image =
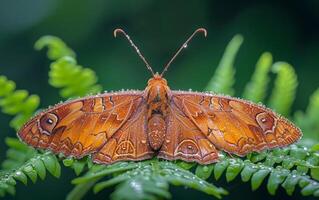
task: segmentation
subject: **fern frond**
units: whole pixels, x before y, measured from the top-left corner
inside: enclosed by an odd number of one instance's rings
[[[304,138],[302,140],[302,144],[308,146],[308,147],[313,145],[317,142],[319,141],[319,89],[318,89],[311,95],[310,100],[305,113],[301,111],[296,112],[295,115],[295,120],[296,122],[302,130],[304,134]]]
[[[108,166],[103,166],[97,165],[84,176],[77,178],[72,181],[75,184],[83,184],[87,183],[91,184],[94,182],[94,187],[93,188],[94,192],[98,192],[108,187],[118,185],[116,191],[111,195],[112,199],[147,199],[170,198],[170,194],[168,191],[169,184],[180,186],[184,186],[198,190],[214,196],[220,198],[227,193],[224,189],[220,188],[200,179],[188,170],[186,170],[171,162],[165,161],[159,161],[155,159],[153,160],[145,161],[137,163],[135,162],[126,162],[118,163]],[[107,180],[99,182],[101,179],[110,175],[114,176]]]
[[[245,99],[247,99],[257,103],[262,102],[263,102],[267,92],[267,87],[270,79],[268,75],[272,64],[272,56],[269,52],[264,52],[260,57],[256,65],[255,71],[253,75],[252,76],[251,80],[246,86],[242,96]]]
[[[33,157],[38,152],[32,148],[21,142],[16,138],[7,137],[5,140],[6,145],[9,147],[9,148],[6,153],[6,159],[2,162],[1,167],[2,165],[2,169],[7,170],[19,167],[21,165],[29,159]]]
[[[292,195],[298,183],[301,189],[301,194],[305,196],[311,195],[318,196],[319,192],[318,172],[319,166],[319,154],[316,153],[304,148],[300,148],[296,146],[292,146],[284,149],[277,149],[270,151],[247,156],[247,159],[243,160],[239,158],[232,158],[225,156],[222,157],[220,162],[213,165],[203,166],[199,165],[196,169],[196,175],[205,180],[212,176],[214,176],[218,180],[224,173],[227,181],[230,182],[240,175],[243,182],[251,181],[251,186],[252,190],[257,190],[262,184],[262,182],[268,179],[267,188],[271,195],[275,195],[276,192],[279,186],[283,187],[286,191],[288,195]]]
[[[53,36],[44,36],[39,39],[36,42],[34,46],[36,50],[40,50],[46,47],[48,48],[48,50],[47,54],[48,58],[52,60],[56,60],[65,56],[67,56],[75,58],[76,55],[73,50],[66,45],[60,38]]]
[[[102,90],[101,86],[97,84],[97,79],[96,75],[94,71],[88,68],[84,68],[76,63],[74,51],[65,44],[60,38],[53,36],[44,36],[39,39],[35,44],[35,49],[40,50],[44,48],[44,47],[48,47],[48,51],[47,55],[49,59],[53,60],[55,61],[51,63],[49,75],[49,82],[52,86],[60,89],[60,95],[65,98],[76,97],[83,96],[87,94],[97,93]]]
[[[240,35],[235,35],[229,43],[226,48],[224,53],[212,79],[208,82],[208,84],[205,89],[209,91],[231,95],[233,95],[234,91],[233,86],[235,82],[235,80],[234,75],[235,77],[234,61],[238,51],[243,41],[243,37]]]
[[[60,88],[60,95],[65,98],[70,97],[77,97],[99,92],[102,90],[101,86],[97,84],[97,78],[95,72],[88,68],[84,68],[76,63],[75,59],[71,57],[62,57],[56,61],[51,64],[51,68],[49,74],[49,82],[53,87]]]
[[[272,70],[273,72],[277,74],[277,77],[275,81],[275,85],[271,95],[269,101],[268,105],[276,111],[281,114],[287,117],[290,113],[291,106],[295,99],[296,89],[298,84],[297,77],[293,68],[290,64],[283,62],[278,62],[273,65]]]
[[[46,176],[46,171],[49,171],[49,173],[56,177],[60,176],[61,167],[55,156],[48,152],[40,154],[35,150],[30,148],[23,144],[18,140],[14,138],[10,138],[6,140],[6,142],[10,148],[7,154],[8,158],[3,164],[4,170],[0,170],[0,196],[3,197],[7,193],[14,195],[15,193],[15,189],[16,181],[20,181],[27,186],[28,178],[34,183],[36,182],[38,177],[43,180]]]
[[[16,116],[10,121],[10,126],[17,130],[27,120],[31,117],[39,105],[40,100],[37,95],[29,95],[26,90],[16,90],[16,85],[13,81],[9,80],[4,76],[0,76],[0,107],[2,107],[2,112],[6,114],[12,115]],[[8,170],[19,166],[25,162],[28,159],[34,155],[35,151],[27,146],[21,143],[19,140],[11,138],[7,138],[6,143],[9,148],[6,153],[7,159],[2,162],[2,168]]]
[[[13,81],[9,80],[4,76],[0,76],[0,107],[2,108],[2,112],[6,114],[12,115],[16,116],[11,120],[10,125],[12,127],[16,130],[28,119],[30,118],[35,111],[39,105],[40,100],[38,96],[36,95],[29,95],[27,91],[25,90],[16,90],[16,85]]]

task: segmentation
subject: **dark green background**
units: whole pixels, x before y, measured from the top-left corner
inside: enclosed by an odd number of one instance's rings
[[[40,95],[42,108],[54,104],[61,100],[58,96],[58,90],[50,87],[47,82],[48,78],[49,62],[44,52],[36,52],[33,48],[34,42],[40,37],[47,34],[59,36],[76,51],[79,64],[95,70],[105,90],[132,89],[144,89],[150,74],[127,42],[122,38],[114,39],[112,33],[115,28],[121,27],[127,31],[156,71],[160,71],[175,51],[194,30],[199,27],[205,27],[208,31],[208,38],[196,37],[185,51],[175,61],[167,73],[166,77],[172,89],[185,89],[202,90],[213,73],[228,41],[237,33],[242,34],[245,39],[235,63],[237,69],[236,78],[236,97],[240,95],[245,84],[249,79],[258,58],[263,51],[270,51],[273,55],[275,61],[287,61],[294,66],[298,74],[299,84],[294,110],[304,109],[308,102],[308,97],[319,85],[318,77],[319,67],[319,1],[315,0],[301,1],[294,0],[286,1],[282,0],[220,1],[207,0],[203,1],[171,1],[167,0],[157,1],[144,0],[136,1],[71,0],[67,1],[59,0],[0,0],[0,74],[16,82],[19,89],[26,89],[32,93]],[[72,187],[69,183],[73,176],[72,170],[64,169],[60,179],[49,178],[34,185],[26,187],[19,185],[15,199],[62,199]],[[264,187],[253,193],[250,192],[249,183],[242,186],[240,180],[229,184],[228,189],[234,193],[224,199],[270,199]],[[7,136],[14,136],[15,132],[8,128],[9,116],[0,115],[0,153],[2,161],[6,150],[3,139]],[[173,188],[173,198],[182,199],[189,197],[199,199],[212,198],[194,191],[181,188]],[[277,199],[289,199],[281,188]],[[96,197],[105,198],[110,190],[102,193]],[[222,180],[216,184],[222,184],[226,180]],[[295,199],[301,199],[297,194]]]

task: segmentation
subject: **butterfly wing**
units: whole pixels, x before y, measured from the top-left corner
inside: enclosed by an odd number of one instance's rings
[[[171,103],[170,107],[175,107],[185,116],[183,122],[187,119],[191,121],[200,131],[193,132],[197,135],[202,135],[210,141],[217,148],[236,155],[243,156],[250,152],[254,151],[258,152],[265,149],[269,149],[277,147],[283,147],[295,142],[303,135],[299,129],[286,119],[276,114],[272,111],[262,106],[239,99],[223,96],[219,96],[211,94],[190,92],[173,92],[171,96]],[[188,136],[188,132],[182,131],[178,131],[179,137]]]
[[[149,145],[149,144],[146,132],[147,132],[146,122],[147,118],[147,114],[146,105],[141,105],[138,109],[116,133],[112,136],[108,142],[104,144],[102,148],[97,152],[93,154],[93,161],[97,163],[109,164],[115,162],[120,161],[135,160],[133,161],[147,159],[153,157],[154,153]]]
[[[202,164],[206,164],[218,161],[218,153],[214,146],[206,137],[201,131],[184,112],[180,109],[173,103],[169,107],[169,114],[167,118],[167,126],[165,139],[163,144],[159,152],[158,157],[169,160],[176,160],[178,159],[190,162],[190,161],[194,161]]]
[[[126,132],[122,128],[130,126],[137,127],[137,124],[145,126],[146,122],[143,117],[139,117],[134,121],[130,120],[133,117],[145,115],[143,107],[144,103],[142,95],[144,93],[135,91],[133,92],[111,93],[79,99],[60,104],[41,113],[36,116],[31,120],[18,132],[18,136],[26,143],[36,148],[45,149],[49,149],[56,153],[62,153],[66,156],[72,156],[80,158],[86,155],[95,153],[102,149],[109,143],[113,144],[115,138],[125,138]],[[140,149],[135,151],[145,155],[152,153],[147,143],[138,145]],[[146,133],[145,129],[138,129],[137,137],[146,138]],[[133,148],[137,149],[136,141],[133,141]],[[114,134],[121,130],[123,135],[119,134]]]

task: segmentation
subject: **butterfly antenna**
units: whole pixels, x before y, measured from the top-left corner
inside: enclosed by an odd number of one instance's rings
[[[172,62],[174,61],[177,56],[183,49],[187,48],[188,44],[195,35],[200,32],[204,32],[203,33],[206,38],[207,34],[207,30],[203,28],[198,28],[198,29],[194,31],[192,35],[188,38],[178,50],[171,59],[166,65],[160,76],[163,77],[164,74],[167,70]]]
[[[130,43],[131,45],[135,50],[138,55],[143,61],[145,64],[147,68],[152,74],[153,76],[155,75],[154,72],[149,64],[146,60],[144,56],[143,56],[138,48],[130,38],[130,37],[124,30],[120,29],[115,29],[113,33],[114,37],[116,38],[118,33],[122,33],[127,39]]]

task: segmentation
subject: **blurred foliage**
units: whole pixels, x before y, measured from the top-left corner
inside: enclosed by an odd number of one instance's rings
[[[243,37],[240,35],[236,35],[229,43],[219,64],[214,75],[206,87],[206,90],[211,91],[217,93],[221,93],[229,95],[234,95],[234,91],[233,87],[235,80],[235,70],[233,66],[234,66],[235,56],[236,56],[243,41]]]
[[[299,111],[295,113],[295,118],[296,122],[303,131],[304,133],[304,138],[303,143],[308,146],[314,145],[317,141],[319,141],[319,95],[319,89],[318,89],[310,96],[310,101],[307,108],[305,112]]]
[[[48,58],[52,60],[56,60],[63,57],[68,56],[75,58],[76,55],[75,55],[74,51],[67,46],[66,45],[60,38],[53,36],[45,36],[37,40],[37,41],[34,46],[36,50],[40,50],[44,48],[44,47],[48,47],[47,56]]]
[[[49,73],[49,82],[53,87],[60,88],[60,95],[65,98],[70,97],[78,97],[83,96],[89,94],[94,94],[100,92],[102,89],[100,85],[96,84],[97,80],[94,71],[88,68],[84,68],[81,66],[77,65],[76,61],[74,58],[66,56],[67,57],[62,57],[51,64],[51,69]]]
[[[260,58],[256,64],[256,68],[254,73],[252,76],[251,80],[246,86],[244,92],[242,96],[245,100],[246,99],[250,100],[256,103],[263,102],[267,93],[267,87],[269,83],[270,79],[268,74],[272,65],[272,56],[270,53],[266,52],[260,56]]]
[[[27,91],[25,90],[16,90],[16,85],[13,81],[9,80],[4,76],[0,76],[0,107],[2,108],[2,112],[6,114],[13,115],[15,116],[13,120],[11,120],[10,125],[10,126],[16,130],[27,120],[30,118],[37,108],[39,104],[39,97],[36,95],[29,95]]]
[[[209,178],[213,176],[217,180],[224,174],[228,182],[233,181],[240,173],[241,181],[246,182],[251,181],[251,189],[255,190],[262,186],[262,181],[267,180],[267,189],[270,195],[275,195],[279,186],[283,187],[288,195],[292,195],[298,184],[301,189],[300,193],[305,196],[311,195],[319,197],[319,162],[318,145],[314,145],[310,149],[299,144],[298,146],[293,145],[287,148],[270,150],[260,153],[252,153],[244,158],[232,157],[223,154],[219,163],[204,166],[178,161],[171,162],[154,159],[140,162],[122,162],[109,165],[94,165],[88,157],[78,160],[67,158],[63,160],[64,166],[72,168],[78,177],[71,182],[76,185],[66,198],[72,200],[83,198],[91,189],[96,193],[108,187],[117,186],[111,196],[112,199],[145,199],[170,198],[169,185],[183,186],[197,190],[219,198],[228,194],[225,189],[214,186]],[[60,177],[61,169],[57,158],[49,152],[38,152],[13,138],[8,138],[6,142],[9,148],[7,152],[7,158],[3,163],[0,175],[0,195],[4,197],[5,193],[15,194],[16,180],[26,184],[29,178],[33,182],[37,182],[37,177],[44,179],[48,170],[55,177]],[[276,62],[272,65],[272,56],[268,53],[264,53],[257,63],[255,72],[243,95],[254,101],[263,101],[267,95],[267,88],[271,79],[267,76],[271,69],[277,75],[268,103],[275,109],[285,115],[289,115],[291,106],[294,100],[297,84],[297,77],[291,65],[283,62]],[[68,98],[100,90],[95,73],[88,69],[78,66],[74,58],[69,56],[71,51],[61,40],[51,36],[52,41],[46,37],[45,43],[42,47],[47,46],[49,52],[54,50],[54,54],[59,56],[54,57],[49,74],[49,81],[52,86],[59,88],[63,97]],[[214,84],[208,84],[208,89],[227,94],[235,93],[233,87],[235,80],[234,59],[242,40],[242,36],[235,36],[229,44],[212,80],[216,80]],[[318,92],[315,92],[311,98],[309,105],[305,113],[300,112],[295,115],[298,123],[307,132],[300,144],[311,145],[306,142],[310,137],[315,144],[319,143],[318,139],[314,139],[310,134],[318,134],[319,130],[315,125],[318,120]],[[21,96],[15,96],[14,87],[10,86],[1,88],[0,92],[7,91],[4,96],[7,102],[0,105],[4,113],[11,114],[19,114],[18,109],[13,111],[8,110],[12,105],[21,104],[24,109],[34,111],[38,104],[23,103],[29,98],[26,92]],[[68,84],[72,78],[80,78],[76,86]],[[3,77],[3,85],[15,85]],[[55,41],[59,41],[59,45],[52,45]],[[66,76],[70,71],[71,75]],[[217,77],[222,75],[222,79]]]
[[[297,86],[298,85],[297,76],[294,71],[293,67],[287,63],[283,62],[278,62],[273,65],[272,70],[275,73],[277,73],[277,78],[275,81],[275,86],[272,92],[271,96],[269,100],[269,107],[273,108],[274,110],[283,115],[288,116],[290,113],[290,109],[295,99],[295,95]]]

